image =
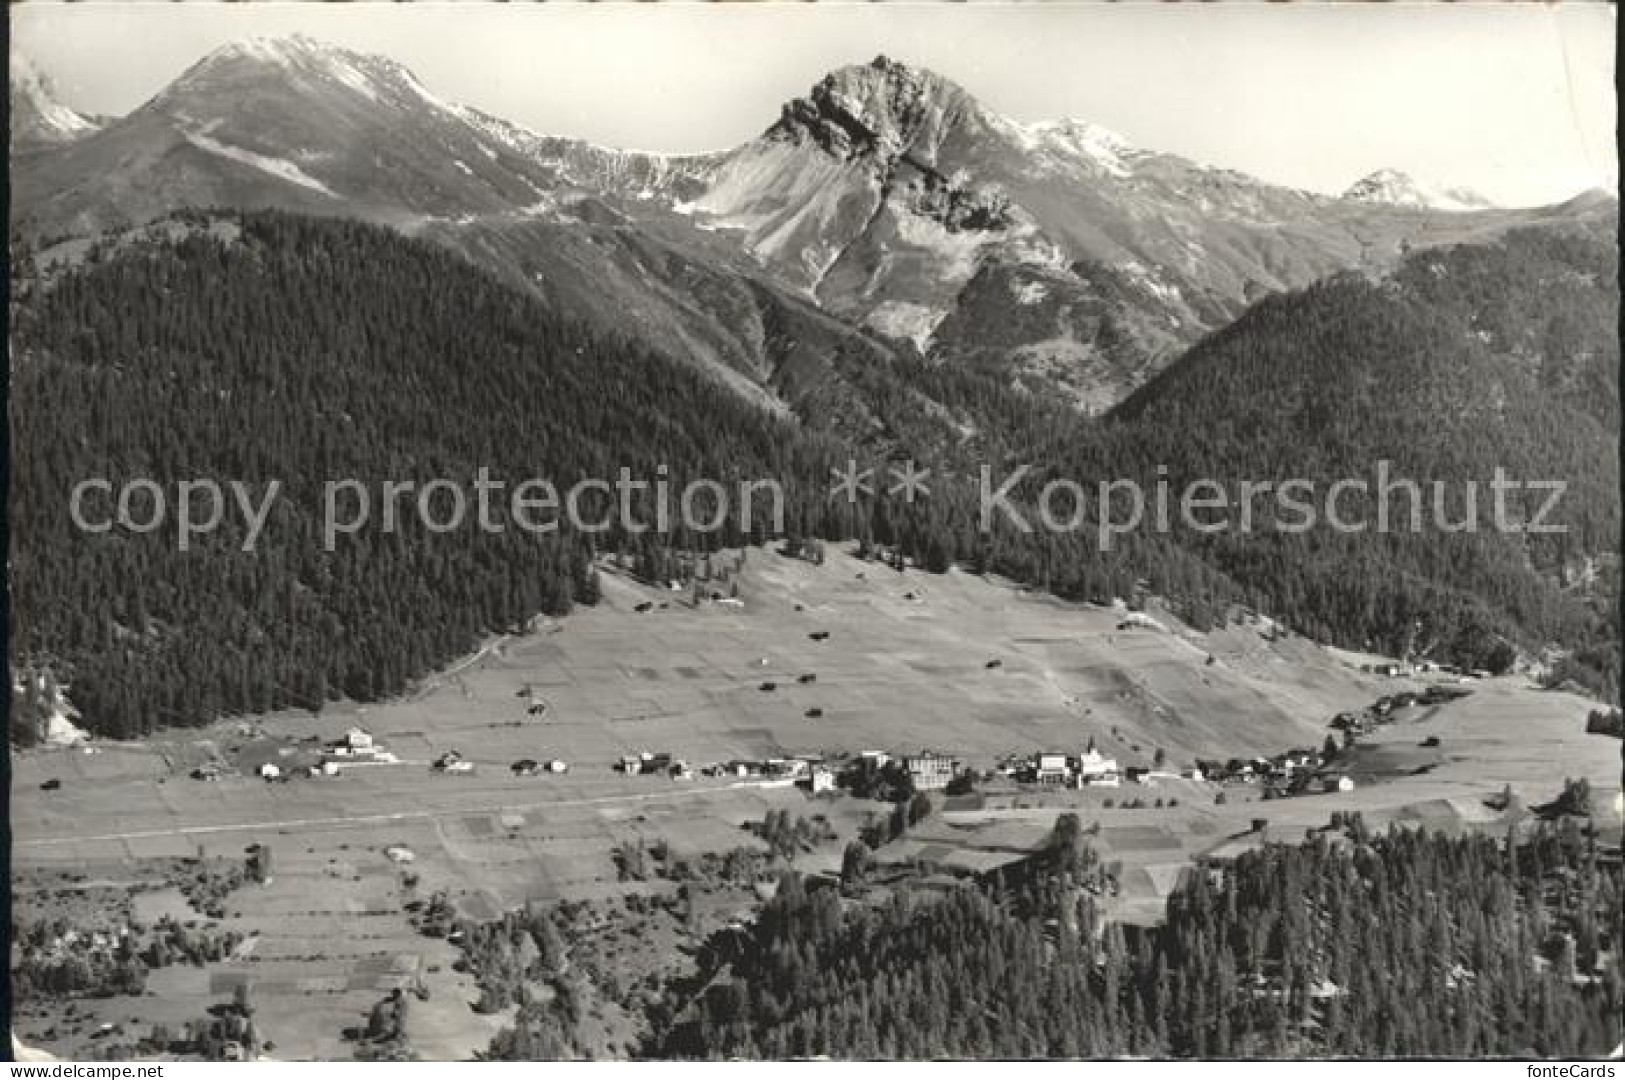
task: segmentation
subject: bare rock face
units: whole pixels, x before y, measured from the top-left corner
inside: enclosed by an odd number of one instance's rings
[[[784,105],[781,119],[766,136],[811,140],[830,153],[849,158],[870,154],[885,163],[909,152],[931,162],[947,131],[966,111],[978,109],[973,99],[956,85],[929,71],[914,69],[880,55],[867,65],[845,67],[829,74],[805,96]]]

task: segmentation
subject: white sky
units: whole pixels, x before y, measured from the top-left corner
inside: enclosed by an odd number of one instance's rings
[[[981,3],[631,5],[78,3],[35,0],[11,7],[13,42],[54,79],[65,102],[86,112],[124,114],[211,49],[244,36],[298,32],[400,59],[437,93],[549,133],[650,150],[699,150],[736,145],[770,125],[784,100],[804,93],[828,69],[885,54],[948,75],[995,110],[1024,121],[1071,116],[1102,124],[1136,143],[1296,186],[1333,192],[1381,166],[1397,167],[1426,180],[1471,186],[1506,206],[1552,202],[1615,179],[1614,9],[1600,2],[1489,4],[1157,4]]]

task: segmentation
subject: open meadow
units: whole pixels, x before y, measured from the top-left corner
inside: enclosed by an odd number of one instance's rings
[[[1090,742],[1125,765],[1149,766],[1160,749],[1169,767],[1321,744],[1332,716],[1416,683],[1365,674],[1330,652],[1257,619],[1199,635],[1154,606],[1130,627],[1123,611],[1073,604],[965,573],[903,573],[832,551],[822,566],[753,548],[739,576],[741,604],[691,603],[690,594],[651,588],[605,570],[602,603],[519,637],[497,640],[397,702],[238,719],[137,743],[45,748],[17,754],[12,771],[13,881],[24,916],[75,896],[133,905],[132,918],[199,919],[161,868],[183,859],[240,859],[253,844],[271,848],[275,872],[228,892],[218,924],[243,938],[222,961],[153,971],[145,997],[80,1001],[76,1037],[56,1018],[21,1016],[25,1041],[80,1050],[103,1023],[184,1024],[249,982],[272,1057],[343,1057],[341,1033],[394,987],[423,985],[428,997],[414,1007],[413,1044],[425,1058],[464,1058],[484,1047],[503,1017],[473,1013],[474,982],[453,968],[457,948],[414,927],[411,907],[441,891],[463,916],[485,920],[532,901],[603,901],[670,884],[624,881],[611,854],[621,842],[666,842],[678,858],[758,844],[743,828],[775,809],[828,817],[838,837],[797,864],[830,869],[876,805],[844,796],[813,799],[789,783],[703,774],[702,766],[742,759],[933,749],[983,769],[1010,753],[1079,752]],[[1509,678],[1476,681],[1471,695],[1443,706],[1409,708],[1362,742],[1350,765],[1354,791],[1263,801],[1254,788],[1170,778],[1113,789],[1018,794],[940,811],[878,854],[895,864],[917,859],[963,870],[990,870],[1044,843],[1060,811],[1077,810],[1106,860],[1120,864],[1119,916],[1150,921],[1194,856],[1232,854],[1265,839],[1297,840],[1338,810],[1360,810],[1375,827],[1395,819],[1448,829],[1505,826],[1485,802],[1509,784],[1531,805],[1554,797],[1566,777],[1587,777],[1610,824],[1618,827],[1619,743],[1583,732],[1588,701]],[[399,760],[271,783],[253,774],[261,764],[299,761],[356,725]],[[692,780],[619,774],[614,763],[638,752],[665,752],[697,769]],[[568,773],[518,776],[509,767],[519,759],[568,762]],[[466,773],[435,772],[430,763],[453,750],[474,767]],[[204,765],[220,768],[218,780],[191,778]]]

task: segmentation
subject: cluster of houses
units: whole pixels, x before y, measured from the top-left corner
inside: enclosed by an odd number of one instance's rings
[[[1210,781],[1261,784],[1269,797],[1353,791],[1356,783],[1321,752],[1308,748],[1296,748],[1268,758],[1234,759],[1225,762],[1199,761],[1197,766],[1203,776]],[[1346,745],[1392,722],[1399,710],[1414,706],[1428,707],[1443,704],[1472,694],[1469,688],[1436,684],[1417,691],[1406,691],[1384,696],[1366,708],[1337,714],[1330,723],[1331,729],[1343,733]]]
[[[639,752],[641,753],[624,755],[617,764],[616,768],[627,776],[649,775],[666,776],[676,779],[693,779],[694,772],[687,762],[676,758],[670,752]]]
[[[1127,783],[1152,786],[1163,780],[1181,780],[1227,784],[1259,784],[1272,796],[1347,791],[1354,789],[1354,780],[1328,767],[1319,751],[1299,747],[1271,756],[1249,759],[1201,760],[1179,769],[1130,765],[1121,767],[1115,759],[1104,756],[1092,745],[1078,756],[1043,751],[1029,757],[1006,759],[996,773],[1019,782],[1045,787],[1083,788],[1115,788]]]
[[[527,758],[515,761],[510,767],[510,771],[517,777],[533,777],[546,773],[556,775],[563,775],[569,771],[569,766],[567,762],[561,759],[551,759],[545,762]]]
[[[1439,675],[1454,676],[1464,681],[1491,677],[1491,672],[1482,669],[1464,670],[1452,665],[1423,660],[1419,660],[1413,663],[1405,661],[1392,661],[1361,665],[1360,670],[1365,673],[1393,677],[1413,677],[1419,675]]]
[[[361,727],[351,727],[342,738],[323,744],[313,757],[312,752],[287,749],[278,752],[285,760],[279,762],[265,761],[254,770],[256,775],[270,782],[285,782],[296,776],[315,777],[333,777],[346,767],[371,764],[395,764],[400,760],[376,741],[371,733]],[[213,779],[213,775],[198,778]]]
[[[697,769],[687,761],[676,758],[669,752],[641,752],[623,756],[616,764],[617,771],[629,776],[663,776],[678,780],[693,780],[697,774],[709,778],[733,777],[741,780],[772,781],[803,784],[816,793],[834,790],[836,773],[819,757],[794,757],[753,760],[741,759],[706,764]]]
[[[1092,744],[1080,755],[1073,756],[1062,752],[1039,752],[1028,758],[1007,759],[998,769],[998,773],[1021,782],[1047,787],[1083,788],[1092,786],[1117,788],[1128,773],[1131,779],[1141,779],[1147,770],[1122,770],[1115,759],[1102,756]]]
[[[322,766],[325,772],[328,765],[339,767],[357,764],[398,763],[398,758],[377,742],[372,734],[364,728],[352,727],[345,733],[344,737],[329,744],[324,750]]]
[[[1434,706],[1464,697],[1471,693],[1469,689],[1434,685],[1419,691],[1406,691],[1379,698],[1373,705],[1357,711],[1338,713],[1329,724],[1333,729],[1343,732],[1351,738],[1369,734],[1393,720],[1395,711],[1412,706]]]
[[[1295,748],[1272,756],[1249,759],[1233,758],[1226,761],[1198,761],[1196,768],[1202,778],[1212,782],[1236,784],[1257,784],[1270,796],[1331,793],[1352,791],[1356,785],[1353,779],[1339,771],[1329,768],[1321,752],[1310,748]]]

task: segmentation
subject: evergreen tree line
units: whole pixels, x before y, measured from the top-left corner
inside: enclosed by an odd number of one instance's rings
[[[582,477],[656,477],[664,464],[675,492],[690,479],[818,474],[827,454],[810,440],[684,367],[585,332],[443,251],[374,227],[266,213],[241,217],[241,238],[227,243],[196,232],[176,243],[140,244],[64,275],[14,307],[12,519],[17,656],[61,675],[87,724],[100,734],[129,738],[160,726],[206,722],[218,715],[386,696],[492,634],[520,629],[536,613],[559,614],[596,597],[594,554],[633,542],[618,530],[585,536],[560,515],[556,533],[482,531],[471,517],[451,533],[430,532],[407,501],[392,533],[381,526],[380,482],[450,479],[470,494],[479,466],[507,485],[543,477],[563,491]],[[241,551],[247,530],[237,512],[183,553],[172,532],[84,534],[69,519],[69,491],[90,476],[119,484],[148,476],[173,489],[177,479],[241,480],[259,498],[273,479],[284,485],[254,552]],[[355,477],[373,492],[372,521],[324,551],[322,482]],[[712,549],[764,539],[770,523],[729,521],[714,535],[672,535],[670,547]]]
[[[946,896],[898,891],[879,904],[858,904],[788,875],[742,944],[698,980],[706,988],[667,1024],[651,1048],[653,1056],[712,1058],[964,1058],[1410,1056],[1583,1058],[1607,1053],[1617,1044],[1621,999],[1617,960],[1620,864],[1600,859],[1593,837],[1569,820],[1510,846],[1484,836],[1450,837],[1399,829],[1371,838],[1357,819],[1302,846],[1269,845],[1222,867],[1196,869],[1170,897],[1164,925],[1138,929],[1101,920],[1096,902],[1099,866],[1088,857],[1049,862],[1049,872],[1008,887],[964,887]]]

